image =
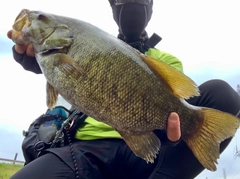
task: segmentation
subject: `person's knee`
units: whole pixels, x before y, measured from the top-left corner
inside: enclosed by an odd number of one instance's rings
[[[199,86],[201,92],[202,91],[204,96],[205,94],[209,100],[210,99],[211,99],[211,103],[214,105],[211,107],[236,115],[240,109],[240,97],[237,93],[226,81],[219,79],[214,79],[206,82]]]
[[[220,91],[225,92],[230,90],[231,92],[233,89],[226,81],[219,79],[213,79],[208,81],[207,81],[200,86],[201,88],[201,86],[203,87],[207,87],[209,91],[215,91],[213,92]]]

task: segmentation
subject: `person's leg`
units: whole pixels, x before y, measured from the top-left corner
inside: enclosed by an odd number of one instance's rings
[[[147,179],[150,175],[154,169],[156,165],[156,162],[152,163],[148,163],[143,159],[135,155],[124,141],[118,151],[117,157],[115,158],[114,163],[117,165],[115,166],[119,165],[120,166],[114,169],[118,172],[117,173],[115,179],[123,179],[121,178],[128,179]],[[122,161],[120,164],[119,161]]]
[[[200,94],[200,96],[196,97],[190,98],[187,102],[193,105],[200,106],[208,107],[220,110],[220,111],[227,112],[234,115],[237,115],[240,109],[240,97],[238,93],[227,83],[225,81],[219,80],[210,80],[199,86]],[[240,117],[240,113],[239,116],[237,117]]]
[[[75,179],[75,175],[74,171],[59,158],[55,155],[51,153],[48,153],[38,158],[25,166],[10,178],[11,179],[59,179],[57,178],[65,179],[63,178],[70,179]]]
[[[179,144],[173,147],[169,147],[162,149],[159,162],[156,168],[155,174],[151,175],[151,179],[156,179],[158,175],[160,177],[171,178],[177,178],[192,179],[196,177],[200,173],[204,170],[204,167],[200,164],[186,144],[183,139]],[[216,109],[233,114],[233,115],[237,115],[240,109],[240,96],[225,82],[221,80],[211,80],[206,82],[199,86],[200,91],[201,95],[197,97],[191,98],[186,101],[191,104],[197,106],[201,106],[208,107]],[[227,146],[231,140],[231,137],[222,142],[220,146],[221,153]]]
[[[83,165],[79,161],[80,153],[76,150],[80,150],[83,157],[87,158],[93,169],[94,165],[104,179],[131,179],[135,178],[142,179],[147,179],[150,174],[153,170],[156,164],[149,164],[144,160],[136,156],[122,139],[98,139],[100,140],[84,141],[80,141],[73,144],[73,146],[76,152],[76,159],[78,162],[78,168],[81,169]],[[97,177],[93,177],[94,179]]]

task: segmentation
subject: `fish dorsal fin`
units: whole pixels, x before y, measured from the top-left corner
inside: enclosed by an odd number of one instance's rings
[[[193,96],[199,96],[199,90],[195,82],[184,74],[167,64],[163,62],[146,55],[140,54],[142,59],[147,65],[153,73],[167,84],[167,85],[172,91],[174,95],[178,97],[183,99],[187,99]]]

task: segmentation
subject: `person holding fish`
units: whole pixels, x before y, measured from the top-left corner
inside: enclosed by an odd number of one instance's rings
[[[73,144],[74,151],[77,163],[77,178],[98,178],[111,179],[124,178],[153,179],[157,178],[174,179],[190,179],[195,177],[206,168],[212,171],[216,170],[215,164],[219,154],[226,148],[239,125],[240,99],[239,95],[223,80],[209,80],[198,87],[200,95],[192,81],[183,75],[182,63],[175,57],[154,47],[160,39],[156,34],[149,38],[145,29],[152,16],[153,0],[109,0],[113,13],[113,17],[119,28],[118,38],[122,41],[117,41],[100,30],[82,22],[57,16],[52,19],[47,14],[23,10],[16,19],[13,29],[8,32],[8,37],[17,44],[13,47],[13,55],[15,60],[22,65],[24,69],[31,71],[37,74],[50,74],[44,63],[46,56],[51,55],[59,56],[54,66],[60,65],[65,75],[70,71],[74,73],[70,80],[80,77],[84,71],[78,63],[65,54],[65,47],[69,48],[69,54],[76,47],[70,38],[81,32],[91,32],[90,37],[85,34],[89,40],[94,36],[94,44],[83,46],[85,52],[94,47],[94,51],[105,49],[105,44],[110,44],[107,49],[114,47],[113,51],[119,48],[118,55],[113,57],[124,56],[125,51],[130,52],[126,56],[133,56],[140,65],[133,68],[136,63],[124,66],[131,68],[138,70],[148,77],[150,75],[155,77],[142,80],[138,75],[134,74],[138,78],[132,78],[141,81],[137,84],[149,83],[158,76],[165,75],[170,81],[174,79],[174,84],[179,83],[180,89],[164,78],[161,79],[169,85],[164,93],[169,94],[162,105],[156,100],[154,105],[136,107],[146,109],[138,111],[141,115],[152,116],[159,111],[157,110],[150,114],[151,109],[160,104],[162,108],[159,115],[165,119],[157,124],[158,120],[152,119],[138,120],[132,128],[140,129],[135,133],[123,130],[122,126],[129,122],[116,123],[109,121],[104,122],[99,119],[105,119],[107,114],[114,116],[114,110],[121,109],[121,104],[112,110],[112,105],[105,108],[109,110],[106,115],[103,107],[109,103],[102,103],[102,109],[96,109],[102,112],[97,115],[87,108],[82,107],[78,100],[70,99],[67,94],[63,93],[76,106],[83,110],[88,116],[83,125],[77,130]],[[29,178],[39,179],[44,178],[76,178],[76,173],[69,147],[64,147],[49,149],[47,153],[28,164],[13,176],[12,179]],[[68,22],[78,23],[89,29],[78,32],[78,28],[71,29],[73,34],[69,34]],[[58,33],[64,33],[60,37],[65,46],[61,48],[57,44],[51,44]],[[50,22],[57,27],[49,34],[45,34],[45,26]],[[133,118],[138,115],[125,109],[128,114],[120,113],[125,118]],[[141,92],[141,88],[140,99],[145,100],[152,97],[156,91],[150,95]],[[115,88],[111,94],[116,100],[117,94],[121,96],[121,100],[126,99]],[[96,96],[91,93],[86,100],[92,101]],[[100,72],[92,77],[99,77],[101,70],[99,69],[88,72]],[[53,94],[57,94],[53,87],[48,89]],[[135,94],[131,94],[131,99],[127,97],[128,101],[133,100]],[[109,54],[103,58],[107,64]],[[122,58],[111,62],[121,63]],[[54,19],[58,19],[66,24],[60,24]],[[53,37],[43,43],[43,38]],[[153,84],[158,88],[158,83],[153,80]],[[142,72],[141,65],[148,70]],[[167,73],[163,70],[159,74],[159,70],[165,68]],[[41,37],[38,36],[36,32],[41,32]],[[104,35],[104,43],[97,42],[102,40]],[[128,75],[122,74],[122,79]],[[175,75],[170,77],[168,72]],[[96,116],[97,120],[89,116]],[[168,106],[171,100],[175,101]],[[41,43],[36,39],[40,37]],[[107,73],[111,74],[109,67]],[[184,78],[188,83],[182,82]],[[100,89],[105,89],[103,84]],[[133,89],[138,89],[136,84]],[[173,92],[168,92],[170,87]],[[51,76],[48,81],[55,77]],[[72,91],[71,96],[76,94]],[[116,88],[113,84],[109,86]],[[82,49],[78,48],[80,53]],[[61,52],[56,54],[53,52]],[[67,66],[67,70],[63,68]],[[74,69],[78,69],[77,73]],[[59,88],[60,93],[62,88]]]

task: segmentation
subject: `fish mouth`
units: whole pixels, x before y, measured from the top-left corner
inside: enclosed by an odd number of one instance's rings
[[[36,20],[36,18],[35,16],[39,17],[43,14],[41,12],[35,11],[31,11],[27,9],[23,9],[18,15],[15,20],[14,24],[12,26],[12,41],[16,43],[17,44],[23,44],[27,45],[30,44],[32,39],[32,38],[30,37],[34,35],[30,33],[36,29],[36,27],[40,30],[39,32],[34,34],[35,39],[38,39],[38,43],[41,44],[43,44],[45,40],[53,34],[57,28],[61,28],[59,26],[55,27],[51,27],[48,29],[44,29],[43,31],[43,27],[37,26],[31,28],[32,25],[34,20]],[[41,33],[45,31],[48,33]],[[65,27],[64,25],[63,29]]]
[[[29,23],[26,22],[29,22],[28,15],[30,11],[26,9],[23,9],[16,18],[14,23],[12,27],[13,27],[13,29],[17,31],[21,31],[24,27],[25,26]]]
[[[12,40],[16,43],[21,44],[25,44],[27,43],[26,40],[23,40],[23,31],[29,27],[30,27],[31,23],[30,18],[29,20],[28,15],[30,11],[27,9],[23,9],[19,14],[15,20],[15,21],[12,27],[13,28],[12,31]]]

